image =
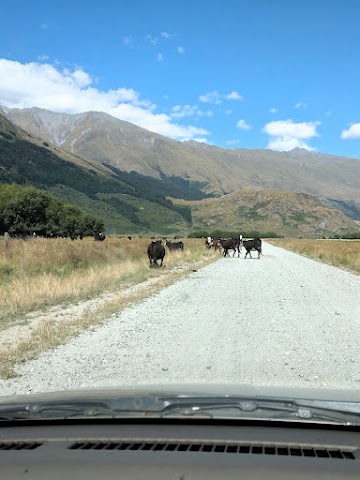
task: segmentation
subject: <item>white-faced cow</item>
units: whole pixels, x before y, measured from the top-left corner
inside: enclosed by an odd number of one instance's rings
[[[179,250],[183,250],[184,248],[184,244],[182,241],[176,242],[171,242],[167,240],[165,240],[165,246],[167,246],[170,251]]]
[[[262,243],[261,238],[257,237],[251,240],[243,240],[242,243],[246,250],[246,253],[244,258],[246,258],[249,253],[250,258],[252,258],[251,254],[251,250],[256,250],[258,253],[258,259],[260,259],[260,256],[262,252]]]
[[[155,268],[159,266],[157,262],[157,260],[161,260],[160,266],[164,265],[163,264],[163,260],[165,256],[165,249],[161,242],[163,241],[159,240],[154,241],[154,240],[149,244],[147,251],[148,256],[150,263],[150,268]]]
[[[102,232],[98,232],[94,234],[94,240],[97,241],[104,241],[105,239],[106,238],[104,233]]]

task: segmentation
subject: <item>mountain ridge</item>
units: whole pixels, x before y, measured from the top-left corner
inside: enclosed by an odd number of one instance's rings
[[[155,231],[164,233],[187,232],[216,223],[224,229],[232,225],[235,229],[247,223],[249,229],[272,231],[284,235],[326,235],[358,229],[356,223],[335,209],[326,208],[315,195],[305,192],[290,192],[264,187],[264,179],[259,176],[259,184],[242,179],[242,185],[231,192],[222,191],[217,198],[205,200],[208,183],[195,182],[183,176],[167,176],[158,165],[154,165],[158,178],[144,177],[141,173],[120,171],[117,167],[71,153],[17,127],[0,114],[0,180],[25,182],[29,181],[56,194],[59,198],[69,201],[97,214],[112,215],[107,221],[108,230],[120,233],[140,233]],[[65,122],[71,122],[75,126],[85,118],[90,119],[97,127],[99,118],[104,125],[108,126],[108,114],[95,114],[89,112],[76,118],[65,116]],[[191,143],[187,149],[217,152],[223,150],[219,147],[204,146]],[[146,148],[151,149],[157,140],[165,150],[169,143],[162,144],[160,140],[151,133],[144,130],[148,139],[154,138]],[[254,160],[258,169],[267,161],[273,161],[262,156]],[[296,150],[288,161],[289,170],[291,174],[291,162],[304,153]],[[34,145],[41,151],[40,161],[33,155]],[[63,164],[51,156],[64,155]],[[117,214],[123,215],[119,224],[114,219]],[[212,205],[214,213],[206,211],[206,205]],[[129,128],[133,136],[134,132],[131,123],[122,127]],[[62,118],[50,111],[49,115],[58,120]],[[110,119],[114,125],[119,126],[118,119]],[[170,141],[175,148],[179,148],[179,142]],[[12,155],[13,164],[6,159],[6,155]],[[319,167],[327,160],[320,156]],[[342,207],[347,208],[346,200],[333,200],[344,203]],[[86,173],[74,169],[71,162]],[[21,140],[22,149],[15,150]],[[134,144],[131,137],[129,144],[132,149]],[[297,202],[302,205],[303,212],[297,206]],[[46,115],[41,118],[46,124]],[[143,139],[137,138],[138,142],[143,143]]]
[[[180,142],[149,131],[101,112],[87,112],[79,114],[69,114],[53,112],[36,108],[26,109],[12,109],[6,108],[4,112],[8,119],[31,133],[35,133],[50,142],[61,141],[61,147],[70,152],[128,172],[133,171],[159,179],[163,177],[176,177],[198,183],[206,194],[223,195],[241,188],[249,187],[308,193],[316,196],[330,206],[338,207],[355,219],[360,220],[360,160],[349,157],[343,157],[297,149],[287,152],[279,152],[263,149],[227,149],[194,141]],[[48,118],[52,119],[49,127]]]

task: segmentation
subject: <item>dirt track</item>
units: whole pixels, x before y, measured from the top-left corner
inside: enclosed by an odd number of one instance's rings
[[[359,343],[360,321],[360,276],[314,261],[265,243],[263,250],[265,254],[260,260],[237,258],[222,258],[213,264],[166,288],[151,298],[126,309],[107,323],[72,340],[67,344],[47,353],[19,368],[20,378],[0,382],[1,395],[84,387],[160,383],[239,383],[248,385],[355,389],[360,387],[360,366]]]

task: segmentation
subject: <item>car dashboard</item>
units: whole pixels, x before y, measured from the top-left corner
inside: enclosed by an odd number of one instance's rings
[[[287,422],[246,421],[242,422],[196,421],[160,420],[129,421],[115,420],[74,421],[2,423],[0,429],[0,478],[6,480],[20,479],[35,480],[50,479],[54,480],[131,479],[161,480],[166,479],[188,480],[207,479],[257,479],[360,478],[360,429],[341,426]]]

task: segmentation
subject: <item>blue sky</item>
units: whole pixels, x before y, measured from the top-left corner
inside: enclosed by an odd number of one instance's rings
[[[25,1],[13,0],[2,6],[2,23],[0,33],[0,105],[23,108],[32,106],[71,113],[93,110],[104,111],[112,115],[177,140],[193,139],[228,148],[271,148],[277,150],[290,150],[297,146],[321,152],[360,158],[360,0],[185,0],[149,1],[145,0],[92,2],[80,0]]]

